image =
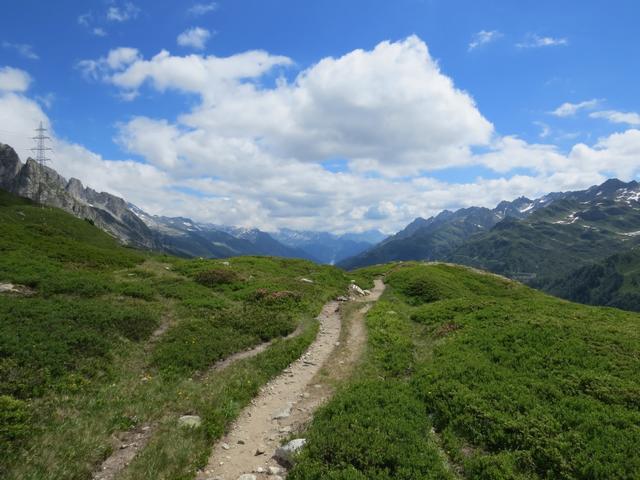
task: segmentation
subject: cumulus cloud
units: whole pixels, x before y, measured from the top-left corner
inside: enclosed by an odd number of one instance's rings
[[[548,113],[558,117],[568,117],[573,116],[582,110],[596,108],[599,104],[601,100],[595,99],[591,99],[583,102],[575,103],[566,102],[561,105],[551,112]]]
[[[148,60],[139,59],[123,68],[103,73],[103,79],[125,90],[134,91],[146,83],[160,91],[171,89],[200,95],[202,103],[178,120],[189,138],[201,137],[210,143],[208,156],[233,157],[250,146],[280,158],[293,158],[306,162],[318,162],[337,157],[350,159],[351,167],[359,171],[374,170],[392,175],[413,173],[469,163],[471,147],[489,145],[493,131],[493,125],[482,116],[469,94],[456,88],[450,78],[442,74],[423,42],[415,36],[400,42],[382,42],[371,51],[357,50],[338,58],[326,58],[298,74],[293,81],[279,80],[273,88],[261,88],[259,79],[277,67],[287,67],[293,63],[290,59],[257,51],[226,57],[191,55],[180,58],[164,51]],[[90,72],[94,63],[86,63]],[[105,65],[104,58],[97,63]]]
[[[215,2],[210,2],[208,3],[197,3],[190,7],[187,11],[188,14],[195,16],[201,16],[216,10],[218,8],[218,4]]]
[[[5,67],[0,67],[0,91],[11,92],[23,92],[27,90],[31,82],[31,77],[26,71],[7,66]]]
[[[613,123],[620,123],[627,124],[633,126],[640,126],[640,114],[633,112],[623,112],[612,110],[606,110],[604,111],[598,111],[590,113],[589,116],[592,118],[605,119]]]
[[[211,34],[208,30],[200,27],[192,27],[178,35],[177,40],[178,45],[185,47],[190,47],[195,49],[200,50],[204,49],[209,38],[210,38]]]
[[[568,39],[563,37],[558,37],[540,36],[536,34],[528,34],[522,42],[516,44],[517,48],[525,49],[546,47],[559,46],[567,46],[569,43]]]
[[[28,59],[33,60],[38,60],[40,57],[36,54],[32,45],[28,44],[13,43],[4,41],[2,43],[3,48],[15,51],[21,56]]]
[[[488,44],[497,40],[503,36],[502,33],[496,30],[486,31],[488,30],[481,30],[474,35],[471,41],[468,46],[468,50],[472,51],[484,45]]]

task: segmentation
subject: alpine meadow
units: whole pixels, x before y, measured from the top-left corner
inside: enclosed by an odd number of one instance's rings
[[[635,480],[640,478],[640,102],[637,86],[640,5],[631,0],[580,2],[441,1],[291,0],[100,0],[57,2],[24,1],[5,6],[0,21],[0,479],[15,480]]]

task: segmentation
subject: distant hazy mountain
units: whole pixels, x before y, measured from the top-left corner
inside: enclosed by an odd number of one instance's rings
[[[360,233],[352,233],[341,235],[336,235],[326,232],[304,231],[298,231],[287,229],[283,229],[272,235],[280,242],[293,248],[302,250],[312,257],[323,263],[331,264],[335,264],[346,258],[357,254],[369,248],[374,244],[385,238],[384,234],[376,230],[371,230]]]
[[[353,257],[341,261],[338,265],[348,269],[399,260],[439,260],[447,258],[454,250],[475,234],[488,231],[505,218],[524,218],[554,200],[556,194],[551,194],[535,201],[522,197],[510,202],[503,201],[496,208],[470,207],[453,212],[446,210],[429,219],[417,218],[401,231],[369,249]]]
[[[268,234],[257,229],[247,229],[203,223],[199,223],[191,219],[182,217],[167,217],[150,215],[134,205],[129,203],[130,209],[154,232],[156,240],[163,250],[181,256],[198,256],[212,258],[222,258],[231,256],[252,255],[264,255],[315,260],[304,251],[286,246],[276,240]]]

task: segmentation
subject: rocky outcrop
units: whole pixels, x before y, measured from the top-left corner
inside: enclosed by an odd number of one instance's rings
[[[42,204],[62,209],[78,217],[92,222],[98,227],[115,237],[125,244],[141,248],[153,249],[158,247],[153,233],[142,220],[131,211],[123,199],[104,192],[99,192],[83,186],[80,180],[73,178],[68,181],[51,168],[44,166],[30,158],[22,165],[14,149],[7,145],[0,144],[0,188]]]

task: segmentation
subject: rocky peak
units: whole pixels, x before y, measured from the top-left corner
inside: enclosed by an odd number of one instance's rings
[[[0,143],[0,188],[7,189],[8,186],[18,174],[22,166],[22,165],[18,156],[14,149],[8,145]]]
[[[80,180],[73,178],[68,181],[52,168],[41,165],[30,157],[23,166],[14,150],[8,145],[0,144],[0,187],[18,195],[46,205],[62,209],[78,217],[92,221],[96,226],[117,238],[123,243],[144,248],[156,248],[156,242],[153,232],[132,212],[127,207],[127,203],[122,199],[108,193],[98,192],[83,186]]]

